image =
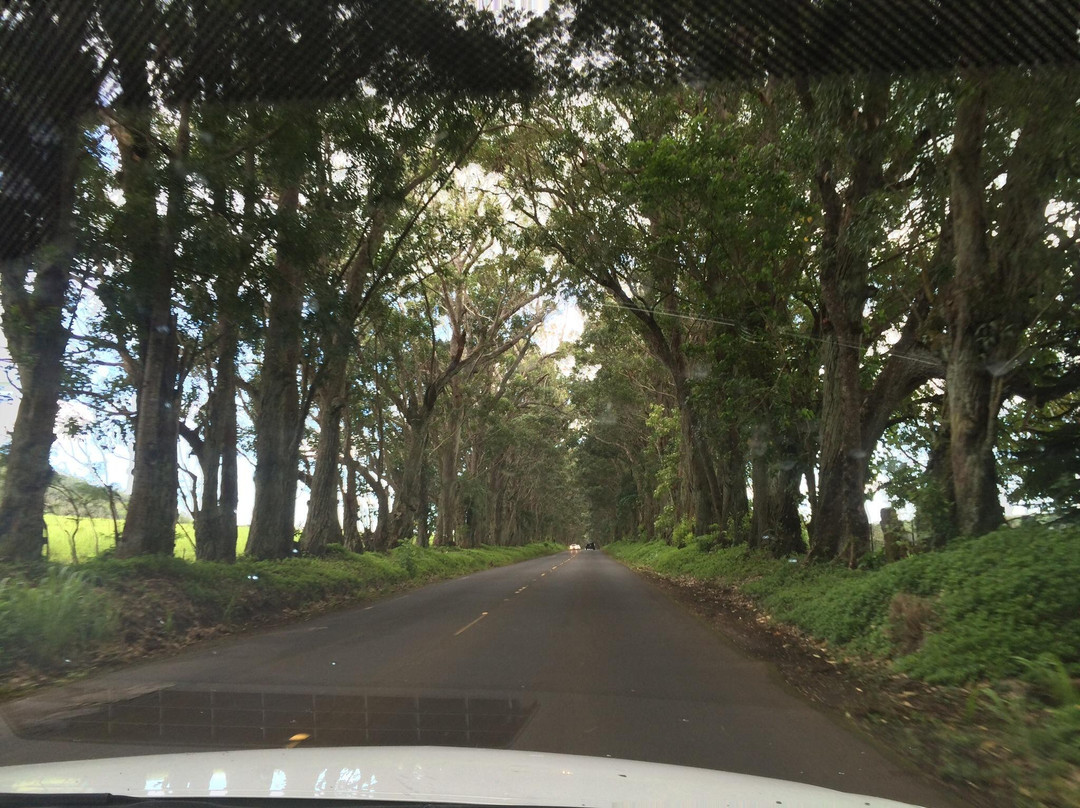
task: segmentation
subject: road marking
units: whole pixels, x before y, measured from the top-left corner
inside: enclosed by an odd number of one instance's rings
[[[370,610],[376,607],[373,606],[369,606],[364,608],[364,611]]]
[[[483,612],[480,616],[463,627],[455,632],[453,636],[457,636],[461,634],[473,626],[481,620],[488,615],[488,612]]]
[[[546,572],[544,573],[542,573],[540,577],[544,577],[546,576]]]
[[[515,594],[518,594],[525,590],[527,587],[527,585],[524,586],[520,588],[521,589],[516,590]]]

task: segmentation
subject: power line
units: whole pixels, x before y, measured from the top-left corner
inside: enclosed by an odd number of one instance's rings
[[[744,341],[756,344],[762,341],[751,336],[749,327],[731,319],[686,314],[675,312],[661,311],[641,306],[627,305],[615,302],[607,301],[600,304],[603,308],[613,308],[625,311],[638,311],[649,315],[719,325],[735,329]],[[900,359],[937,368],[941,368],[942,362],[931,359],[899,353],[891,348],[881,356],[895,356]],[[792,329],[778,329],[778,333],[792,337],[824,344],[829,341],[825,338]],[[864,350],[866,346],[856,343],[835,339],[835,344],[854,350]]]

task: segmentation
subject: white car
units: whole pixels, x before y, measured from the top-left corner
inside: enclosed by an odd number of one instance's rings
[[[62,805],[80,808],[106,805],[102,795],[114,795],[162,807],[175,799],[191,805],[229,807],[231,801],[256,800],[291,798],[305,808],[313,808],[316,800],[375,800],[382,804],[393,802],[446,802],[459,805],[609,806],[613,804],[687,805],[706,804],[760,807],[902,808],[903,803],[842,793],[818,787],[755,776],[633,761],[520,751],[423,747],[264,749],[62,762],[0,768],[0,801],[4,806]]]
[[[569,549],[571,552],[575,552],[580,551],[581,548],[579,544],[575,543],[569,545]]]

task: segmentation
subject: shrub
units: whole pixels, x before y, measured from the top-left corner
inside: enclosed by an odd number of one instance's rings
[[[1073,707],[1080,706],[1080,687],[1072,679],[1062,661],[1052,654],[1043,652],[1034,661],[1019,657],[1015,661],[1024,668],[1023,678],[1033,687],[1034,695],[1051,706],[1062,707]]]
[[[70,568],[51,566],[40,580],[34,581],[21,577],[11,577],[0,582],[0,656],[0,668],[10,669],[17,658],[41,668],[54,668],[74,661],[116,630],[116,614],[109,598],[89,582],[85,576]]]

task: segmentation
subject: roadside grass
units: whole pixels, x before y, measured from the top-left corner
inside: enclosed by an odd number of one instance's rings
[[[794,626],[839,656],[884,664],[886,669],[943,689],[968,708],[961,714],[912,715],[905,745],[947,780],[970,783],[985,791],[1005,789],[1007,804],[1062,806],[1080,805],[1080,528],[1023,527],[1002,529],[981,537],[958,539],[941,551],[917,555],[875,568],[851,570],[839,565],[811,565],[779,559],[741,547],[710,549],[692,542],[682,550],[662,543],[615,543],[603,549],[623,562],[673,579],[690,578],[732,589],[747,597],[772,620]]]
[[[106,518],[76,518],[72,516],[46,514],[45,519],[49,548],[48,559],[63,563],[84,562],[115,547],[115,534],[113,520]],[[194,526],[190,523],[178,523],[176,527],[175,555],[179,558],[194,560]],[[246,545],[249,526],[240,526],[238,530],[237,555],[241,555]],[[118,530],[123,530],[124,520],[120,519],[117,523]],[[71,554],[74,542],[75,557]]]
[[[401,547],[387,554],[355,554],[335,546],[328,558],[298,558],[275,561],[240,560],[234,565],[206,562],[195,564],[176,557],[92,558],[76,566],[53,561],[29,567],[0,569],[0,675],[9,677],[8,693],[18,686],[81,670],[98,663],[131,658],[165,647],[177,647],[208,636],[355,603],[376,595],[562,551],[564,546],[551,542],[516,547],[485,547],[470,549]]]

